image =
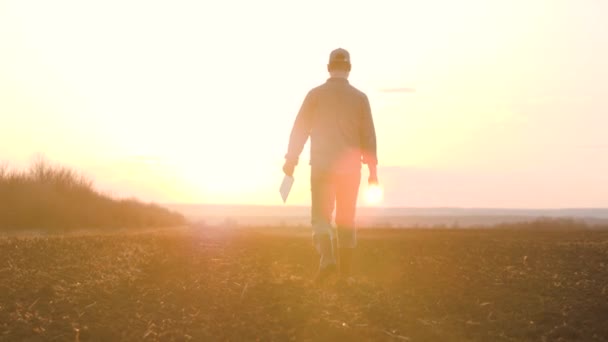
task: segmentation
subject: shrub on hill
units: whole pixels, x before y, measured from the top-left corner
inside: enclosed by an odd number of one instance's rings
[[[64,231],[92,228],[128,228],[172,226],[184,224],[186,220],[183,216],[157,205],[143,203],[135,199],[114,199],[95,190],[91,181],[71,169],[59,166],[53,166],[39,158],[25,171],[10,170],[6,165],[0,165],[0,230],[41,230]]]

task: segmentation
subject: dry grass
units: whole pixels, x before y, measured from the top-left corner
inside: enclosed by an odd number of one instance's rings
[[[133,199],[120,200],[114,199],[95,190],[91,181],[71,169],[52,165],[42,159],[37,159],[28,170],[11,170],[5,165],[0,165],[0,231],[17,231],[30,230],[63,231],[87,228],[117,228],[171,226],[182,224],[186,221],[182,216],[154,204],[145,204]]]

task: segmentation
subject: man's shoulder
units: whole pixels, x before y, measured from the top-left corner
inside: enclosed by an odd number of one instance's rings
[[[323,83],[316,86],[311,89],[310,88],[309,94],[314,94],[322,92],[327,88],[327,83]]]
[[[350,84],[349,85],[354,93],[359,96],[363,98],[367,98],[367,95],[365,93],[354,86]]]
[[[365,93],[349,83],[348,85],[349,89],[350,96],[358,103],[362,105],[364,105],[369,102],[367,95]]]

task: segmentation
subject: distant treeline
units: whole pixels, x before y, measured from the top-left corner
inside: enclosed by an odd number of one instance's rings
[[[522,230],[547,231],[592,230],[608,230],[608,222],[604,223],[589,224],[583,219],[579,218],[557,217],[536,217],[526,221],[508,222],[502,222],[483,224],[426,224],[422,225],[416,224],[409,224],[377,223],[373,225],[358,225],[358,229],[369,230],[399,230],[403,229],[424,230],[444,230],[467,229]],[[194,219],[193,224],[200,227],[211,226],[226,228],[240,227],[243,228],[267,228],[284,230],[287,229],[297,229],[310,230],[310,224],[297,223],[276,220],[272,223],[264,222],[248,222],[238,218],[227,217],[222,221],[208,222],[202,219]]]
[[[38,230],[67,231],[78,229],[99,228],[140,228],[183,225],[186,221],[182,215],[154,204],[147,204],[134,199],[114,199],[95,190],[91,181],[85,177],[68,168],[51,165],[43,159],[39,158],[26,170],[11,170],[5,165],[0,165],[0,231]]]

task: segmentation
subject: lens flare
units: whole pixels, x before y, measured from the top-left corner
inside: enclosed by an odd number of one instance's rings
[[[383,198],[383,189],[378,185],[371,185],[367,188],[366,197],[366,201],[370,204],[378,204],[382,202]]]

